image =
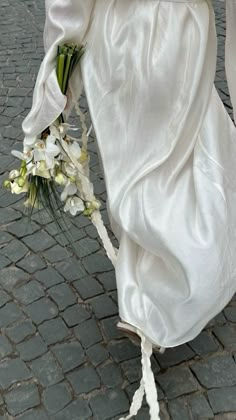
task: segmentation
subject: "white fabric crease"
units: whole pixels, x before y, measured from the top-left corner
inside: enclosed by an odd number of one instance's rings
[[[65,107],[69,113],[71,106],[71,93],[67,98],[61,94],[56,80],[55,63],[58,44],[68,41],[87,43],[81,67],[74,75],[70,87],[78,98],[83,81],[102,162],[108,195],[108,209],[112,226],[120,242],[115,269],[117,282],[120,314],[122,319],[144,333],[155,346],[172,347],[193,339],[228,302],[236,291],[236,265],[235,261],[236,241],[236,130],[221,101],[214,86],[216,66],[216,45],[215,18],[210,0],[189,1],[117,0],[46,0],[47,16],[44,35],[46,55],[39,72],[35,88],[32,109],[23,124],[26,145],[32,143],[36,135],[53,122]],[[226,70],[232,103],[236,114],[236,0],[227,0]]]

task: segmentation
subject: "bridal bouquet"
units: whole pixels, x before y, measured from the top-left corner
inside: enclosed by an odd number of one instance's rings
[[[74,128],[64,121],[62,113],[55,122],[42,133],[38,137],[35,142],[31,147],[25,145],[24,152],[12,151],[13,155],[21,160],[20,168],[11,171],[8,179],[4,182],[4,186],[10,189],[12,193],[18,194],[26,193],[26,197],[25,206],[32,208],[45,208],[55,216],[56,211],[62,209],[66,212],[70,212],[74,216],[78,213],[82,213],[90,218],[94,211],[99,209],[100,205],[99,201],[95,198],[92,184],[89,180],[89,167],[88,169],[89,157],[87,151],[87,142],[88,136],[85,118],[77,104],[76,110],[80,118],[82,129],[82,136],[79,140],[73,137],[69,134]],[[57,62],[57,77],[59,85],[63,94],[66,95],[70,78],[73,72],[84,53],[84,46],[64,45],[58,47]]]

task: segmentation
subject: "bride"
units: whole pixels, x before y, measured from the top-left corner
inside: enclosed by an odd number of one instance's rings
[[[148,359],[153,345],[167,348],[182,344],[196,337],[211,319],[224,308],[236,291],[236,128],[226,111],[214,87],[217,43],[213,8],[210,0],[46,0],[46,20],[44,36],[46,55],[40,69],[34,93],[32,110],[24,121],[25,144],[31,143],[35,137],[54,121],[65,108],[68,114],[72,106],[71,94],[78,97],[81,91],[81,80],[84,87],[101,157],[108,197],[107,205],[113,230],[119,240],[119,250],[115,267],[122,326],[141,336],[143,353],[143,377],[140,388],[140,396],[146,391],[151,418],[157,420],[159,411]],[[74,74],[68,97],[63,96],[58,86],[55,69],[57,46],[65,42],[86,43],[86,51],[81,64],[81,71]],[[231,98],[236,116],[236,0],[226,0],[227,14],[226,68]],[[140,404],[136,394],[130,416],[136,414]]]

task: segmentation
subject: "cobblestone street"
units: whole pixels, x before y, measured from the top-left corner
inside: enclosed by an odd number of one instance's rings
[[[95,229],[87,218],[79,217],[72,219],[68,227],[70,235],[79,255],[75,254],[73,248],[59,231],[56,225],[44,211],[35,213],[30,224],[24,215],[21,197],[0,189],[0,420],[87,420],[116,420],[128,412],[131,397],[138,386],[141,373],[140,350],[117,331],[117,298],[114,271],[102,248]],[[214,319],[196,339],[189,343],[166,351],[164,355],[154,354],[152,363],[159,394],[163,420],[205,420],[209,419],[236,420],[236,298],[224,311]],[[44,0],[1,0],[0,11],[0,183],[10,170],[19,165],[9,152],[12,148],[21,150],[23,137],[20,124],[30,110],[32,93],[39,66],[43,57]],[[228,111],[232,115],[224,71],[225,12],[224,1],[214,0],[219,44],[216,83],[217,88]],[[106,194],[94,141],[91,137],[90,144],[92,179],[95,185],[95,191],[103,204],[103,217],[108,226],[108,219],[105,208]],[[149,420],[148,410],[145,404],[136,420]],[[81,106],[86,109],[84,98]]]

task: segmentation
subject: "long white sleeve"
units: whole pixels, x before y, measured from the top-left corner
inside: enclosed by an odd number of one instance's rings
[[[25,134],[25,144],[32,144],[37,136],[59,116],[66,106],[67,98],[62,94],[57,81],[56,70],[56,58],[58,45],[68,42],[82,43],[90,22],[91,13],[96,0],[46,0],[46,18],[44,34],[44,45],[46,54],[39,71],[34,91],[32,109],[24,121],[22,127]]]
[[[236,0],[226,0],[226,6],[227,24],[226,47],[226,59],[225,61],[227,78],[234,114],[234,119],[236,123]]]

